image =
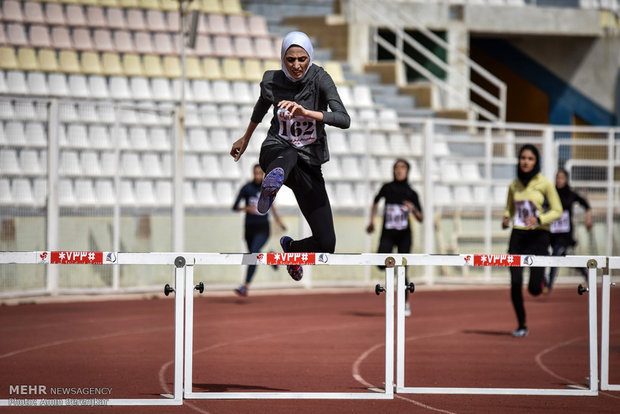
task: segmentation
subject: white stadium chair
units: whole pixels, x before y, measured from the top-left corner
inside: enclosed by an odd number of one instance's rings
[[[34,205],[34,197],[32,189],[30,180],[26,178],[15,178],[12,182],[11,188],[12,198],[14,203],[18,205],[26,206],[30,206]]]

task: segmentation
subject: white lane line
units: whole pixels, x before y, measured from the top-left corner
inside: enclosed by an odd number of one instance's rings
[[[372,353],[378,349],[385,347],[385,343],[380,343],[371,347],[365,351],[357,358],[352,367],[352,374],[355,380],[359,382],[363,385],[369,388],[378,388],[378,386],[370,383],[363,378],[360,372],[360,367],[363,361]],[[428,405],[414,399],[395,394],[395,398],[408,402],[419,407],[432,411],[448,414],[457,414],[457,413],[439,408]],[[428,338],[453,335],[461,331],[456,330],[444,331],[444,332],[413,336],[405,338],[405,342]]]

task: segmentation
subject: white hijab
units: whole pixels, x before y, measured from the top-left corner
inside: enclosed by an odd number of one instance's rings
[[[286,77],[291,81],[296,82],[302,79],[305,75],[312,64],[313,58],[313,47],[310,39],[304,32],[295,31],[287,34],[284,38],[282,42],[281,53],[281,61],[282,69]],[[293,45],[299,46],[303,48],[308,54],[309,58],[309,63],[306,70],[303,75],[300,79],[296,79],[291,76],[286,67],[284,59],[286,51]]]

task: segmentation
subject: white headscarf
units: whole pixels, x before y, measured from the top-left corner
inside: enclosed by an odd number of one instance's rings
[[[305,75],[312,64],[313,58],[313,47],[310,39],[304,32],[295,31],[287,34],[284,38],[282,42],[281,53],[281,59],[282,69],[286,77],[291,81],[296,82],[302,79]],[[288,71],[285,65],[284,57],[287,50],[294,45],[299,46],[303,48],[308,54],[309,58],[309,63],[307,67],[306,71],[302,77],[298,79],[293,78]]]

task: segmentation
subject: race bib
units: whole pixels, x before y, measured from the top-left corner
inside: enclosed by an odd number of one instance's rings
[[[310,144],[317,140],[316,124],[316,120],[315,120],[301,116],[297,116],[290,119],[286,119],[285,115],[290,112],[282,108],[278,110],[277,114],[280,127],[279,132],[279,136],[291,143],[296,147],[302,147]]]
[[[408,220],[409,210],[405,205],[401,204],[386,204],[385,209],[386,209],[385,220],[385,229],[403,230],[408,227]]]
[[[260,215],[257,210],[257,206],[259,198],[258,194],[257,196],[251,197],[249,197],[248,202],[248,207],[253,207],[253,208],[248,214]]]
[[[534,216],[534,217],[538,216],[538,211],[535,204],[531,200],[526,200],[522,201],[514,201],[515,215],[513,223],[514,226],[527,227],[525,221],[527,217]]]
[[[570,232],[570,219],[568,210],[564,210],[562,216],[558,219],[552,222],[550,226],[550,233],[566,233]]]

